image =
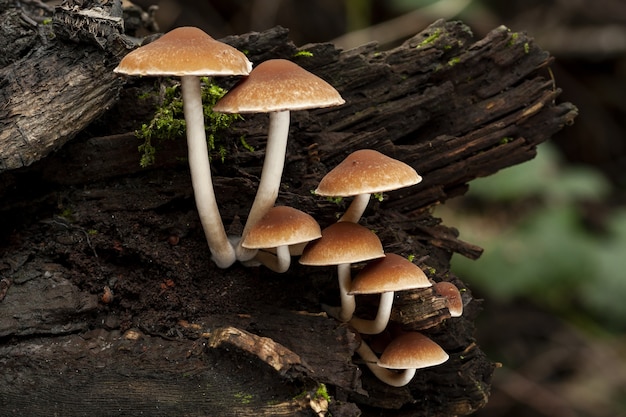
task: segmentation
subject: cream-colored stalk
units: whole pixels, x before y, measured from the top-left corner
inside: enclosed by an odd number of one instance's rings
[[[247,233],[274,205],[278,196],[285,160],[290,120],[290,112],[286,110],[282,111],[270,112],[269,115],[270,120],[268,130],[268,134],[265,157],[258,189],[242,233],[242,238],[236,249],[236,258],[240,261],[247,261],[255,257],[257,250],[244,248],[241,244],[244,240]]]
[[[195,201],[206,239],[214,262],[221,268],[226,268],[232,265],[236,260],[235,250],[230,243],[226,234],[220,215],[213,187],[204,122],[204,116],[201,95],[200,77],[191,75],[181,76],[181,88],[188,146],[188,159]]]
[[[378,357],[363,340],[360,345],[356,350],[357,354],[362,358],[366,365],[379,380],[391,386],[400,387],[407,385],[412,379],[416,373],[416,369],[406,369],[399,371],[395,371],[378,366]]]

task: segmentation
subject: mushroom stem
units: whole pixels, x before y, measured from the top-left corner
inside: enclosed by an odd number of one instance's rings
[[[357,317],[353,317],[349,322],[350,325],[361,334],[379,334],[385,329],[388,323],[392,308],[394,293],[393,291],[381,293],[377,314],[374,320],[368,320]]]
[[[349,294],[351,286],[352,280],[350,271],[351,263],[337,264],[339,291],[340,295],[341,307],[335,306],[322,305],[323,310],[330,316],[342,322],[348,322],[352,319],[356,306],[354,295]]]
[[[250,228],[256,224],[275,203],[278,195],[285,159],[290,119],[290,111],[283,111],[271,112],[269,115],[269,121],[268,136],[264,161],[258,189],[246,222],[242,235],[244,239]],[[244,248],[239,244],[236,249],[237,259],[241,261],[245,261],[251,259],[256,255],[257,251]]]
[[[338,221],[350,222],[357,223],[360,219],[366,208],[369,202],[371,194],[369,193],[356,195],[348,208],[341,218]]]
[[[409,383],[416,373],[416,369],[407,369],[400,371],[394,371],[381,367],[377,365],[378,357],[363,340],[360,345],[356,350],[357,354],[363,359],[366,365],[379,380],[391,386],[397,387],[401,387]]]
[[[338,279],[341,303],[341,309],[338,316],[338,319],[343,322],[347,322],[351,319],[356,307],[354,296],[347,294],[350,290],[352,280],[350,270],[351,264],[338,264]]]
[[[286,272],[289,268],[291,261],[291,256],[288,245],[284,245],[276,248],[276,253],[275,255],[269,252],[263,251],[258,251],[256,255],[253,259],[258,261],[271,270],[278,273],[282,273]]]
[[[219,268],[226,268],[232,265],[236,260],[235,252],[227,237],[220,215],[213,188],[204,124],[204,117],[201,96],[200,77],[189,75],[181,77],[181,88],[188,146],[188,157],[195,200],[201,223],[214,261]]]

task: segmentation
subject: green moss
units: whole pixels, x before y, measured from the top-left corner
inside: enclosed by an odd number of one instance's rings
[[[460,62],[460,57],[453,57],[455,58],[451,58],[448,62],[448,66],[452,67],[453,66],[454,66]]]
[[[172,140],[184,137],[186,129],[183,111],[183,106],[179,83],[165,88],[162,101],[150,122],[142,125],[140,129],[135,132],[136,136],[144,141],[138,148],[141,154],[140,165],[146,167],[154,163],[156,156],[156,149],[152,140]],[[213,105],[226,93],[224,89],[210,82],[209,78],[203,77],[201,94],[204,108],[204,119],[209,157],[217,156],[223,162],[227,153],[225,145],[217,143],[219,134],[230,127],[233,122],[242,118],[237,114],[229,114],[212,112]],[[147,98],[150,94],[143,94],[141,98]]]
[[[437,29],[430,35],[417,45],[416,48],[421,48],[426,46],[432,43],[439,38],[441,34],[441,30]]]
[[[504,137],[500,140],[499,144],[502,145],[509,143],[509,142],[513,141],[513,138],[511,137]]]
[[[58,216],[68,221],[73,222],[74,220],[74,216],[73,211],[69,208],[64,208]]]
[[[382,202],[384,198],[383,193],[374,193],[373,196],[377,201]]]
[[[519,39],[520,35],[519,33],[515,32],[514,32],[510,34],[510,38],[508,42],[507,41],[507,46],[510,47],[516,45]],[[530,50],[530,44],[527,42],[523,42],[523,47],[524,53],[528,54]]]
[[[331,402],[331,397],[329,393],[325,384],[321,382],[315,389],[314,391],[310,391],[306,390],[300,393],[294,397],[295,400],[299,400],[305,398],[317,399],[322,398],[329,403]]]
[[[241,136],[240,138],[240,142],[243,147],[250,152],[254,152],[255,151],[254,147],[248,144],[244,136]]]
[[[226,148],[222,145],[219,145],[218,148],[217,152],[219,156],[220,162],[223,163],[225,162],[225,159],[227,152]]]
[[[240,400],[241,404],[250,404],[253,398],[253,395],[249,394],[247,394],[240,392],[238,392],[234,394],[234,397],[239,400]]]
[[[312,57],[315,55],[311,52],[306,50],[302,50],[297,52],[292,56],[295,57]]]
[[[513,32],[515,33],[511,33],[510,38],[507,44],[507,46],[512,46],[515,44],[519,37],[519,33]]]
[[[326,400],[329,404],[331,402],[331,398],[329,394],[328,393],[327,388],[324,383],[320,383],[315,392],[314,397],[315,398],[322,398]]]
[[[142,93],[138,95],[138,99],[141,100],[145,100],[152,97],[156,95],[157,94],[153,91],[147,91],[149,92]]]
[[[339,204],[343,201],[343,198],[341,197],[335,197],[327,196],[325,197],[327,201],[334,203],[338,205]],[[316,190],[310,190],[310,193],[314,195],[317,195],[315,191]]]
[[[413,254],[411,254],[407,256],[407,259],[411,262],[413,262],[416,256]]]

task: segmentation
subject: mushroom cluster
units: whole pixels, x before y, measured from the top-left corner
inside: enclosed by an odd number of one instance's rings
[[[434,286],[422,270],[406,258],[392,253],[386,254],[378,237],[359,222],[368,205],[372,194],[378,194],[417,184],[423,179],[411,166],[370,149],[356,150],[328,173],[320,182],[315,192],[319,196],[353,197],[353,201],[338,221],[322,230],[316,220],[308,214],[291,207],[275,206],[280,186],[289,132],[290,111],[341,105],[345,101],[330,84],[288,60],[274,59],[263,62],[254,68],[243,53],[214,39],[198,28],[183,27],[172,30],[156,40],[129,53],[114,71],[121,74],[144,76],[180,76],[187,139],[190,171],[197,209],[212,258],[219,268],[227,268],[238,260],[245,265],[259,263],[276,272],[283,273],[289,269],[292,255],[301,255],[300,264],[319,266],[337,266],[341,306],[323,306],[329,315],[352,326],[359,334],[376,335],[388,328],[395,293]],[[258,188],[241,236],[227,236],[222,221],[213,189],[204,123],[200,76],[242,76],[238,83],[215,104],[212,111],[224,113],[269,113],[268,135],[264,161]],[[363,340],[357,351],[375,376],[392,386],[403,386],[411,380],[417,369],[442,363],[448,359],[447,353],[421,332],[402,333],[386,347],[379,358]],[[462,315],[463,303],[458,289],[451,283],[438,283],[432,288],[446,300],[451,316]],[[380,298],[375,318],[370,320],[355,316],[356,296],[363,294],[379,294]],[[351,273],[353,263],[367,263],[353,279]]]
[[[339,93],[328,83],[290,61],[282,59],[267,60],[252,70],[252,64],[243,53],[232,47],[216,40],[198,28],[192,27],[181,27],[172,30],[151,43],[140,47],[126,55],[115,69],[115,73],[139,76],[180,76],[188,146],[188,156],[194,196],[201,224],[214,262],[219,268],[227,268],[237,261],[247,262],[253,258],[277,272],[285,272],[289,265],[285,249],[280,249],[276,258],[259,252],[262,247],[246,239],[251,230],[268,215],[275,219],[279,215],[270,213],[277,199],[284,164],[289,127],[289,111],[334,106],[345,103]],[[266,155],[256,196],[248,216],[242,235],[238,237],[227,236],[220,214],[212,184],[210,163],[208,153],[201,96],[200,76],[244,76],[237,85],[216,103],[212,111],[226,113],[242,113],[265,112],[270,114]],[[264,224],[265,228],[284,227]]]
[[[284,165],[290,121],[290,111],[335,106],[343,104],[344,100],[330,84],[292,62],[284,59],[272,59],[262,63],[253,69],[249,76],[243,79],[215,104],[213,110],[217,112],[232,113],[269,113],[269,127],[265,157],[258,189],[243,230],[242,239],[236,249],[238,261],[246,261],[255,257],[256,251],[245,248],[243,244],[249,231],[267,212],[275,204],[278,194]]]
[[[352,153],[323,177],[314,193],[322,196],[339,197],[355,197],[346,211],[337,222],[322,230],[320,239],[311,242],[305,246],[299,262],[306,265],[337,265],[341,306],[324,306],[325,311],[331,316],[342,322],[346,322],[361,335],[378,335],[387,329],[392,309],[395,292],[433,287],[446,301],[452,317],[462,314],[462,300],[457,288],[451,283],[439,283],[434,286],[421,269],[406,258],[394,253],[384,253],[381,242],[374,233],[358,223],[366,209],[372,194],[382,193],[417,184],[423,179],[411,166],[370,149],[361,149]],[[387,384],[399,387],[407,384],[413,377],[417,369],[441,364],[448,359],[448,355],[440,346],[423,334],[417,332],[403,333],[388,344],[379,358],[363,339],[357,352],[376,377]],[[355,296],[362,294],[380,294],[376,317],[371,320],[355,316],[356,304]],[[351,263],[368,262],[352,280]]]

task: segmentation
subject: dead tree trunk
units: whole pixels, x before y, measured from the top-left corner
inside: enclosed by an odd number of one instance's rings
[[[412,255],[434,281],[449,280],[461,287],[466,308],[463,317],[451,319],[442,299],[429,289],[397,295],[391,328],[422,330],[447,350],[451,359],[440,367],[422,370],[406,388],[391,388],[375,379],[353,354],[361,339],[348,327],[321,314],[320,303],[337,303],[334,269],[293,266],[285,275],[237,265],[223,271],[212,265],[193,203],[183,141],[159,143],[155,167],[139,169],[136,137],[131,132],[150,117],[153,103],[140,98],[157,80],[115,78],[110,71],[125,52],[117,20],[90,20],[91,27],[78,24],[85,16],[83,9],[66,5],[56,10],[54,28],[31,26],[29,48],[13,53],[0,72],[0,92],[6,104],[0,110],[0,184],[2,224],[0,254],[0,414],[5,415],[211,415],[328,415],[448,416],[469,414],[486,404],[494,367],[472,335],[480,304],[465,285],[448,270],[453,252],[477,259],[482,249],[457,239],[458,233],[431,216],[429,207],[466,191],[468,181],[533,158],[537,145],[573,121],[577,111],[570,103],[557,103],[559,91],[549,73],[550,56],[525,35],[500,27],[478,42],[463,23],[438,21],[393,50],[380,50],[374,44],[343,52],[328,43],[295,47],[282,27],[223,40],[245,51],[255,64],[271,58],[289,58],[333,84],[347,101],[343,107],[294,113],[280,202],[307,211],[326,227],[344,207],[310,194],[322,176],[351,151],[370,147],[410,164],[425,178],[422,184],[386,195],[383,202],[370,205],[362,222],[379,234],[387,252]],[[225,223],[236,231],[251,205],[261,167],[267,118],[249,115],[220,139],[227,151],[223,163],[214,163],[216,191]],[[364,299],[361,315],[367,315],[377,300]],[[2,17],[20,20],[20,11],[8,8]],[[256,151],[244,150],[238,138],[243,137]],[[62,89],[56,74],[65,77]]]

